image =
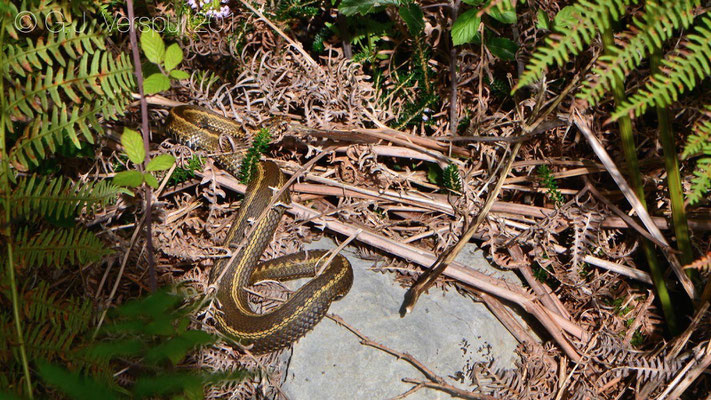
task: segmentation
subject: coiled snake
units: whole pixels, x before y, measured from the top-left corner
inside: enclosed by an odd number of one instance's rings
[[[353,280],[353,274],[349,261],[344,257],[338,254],[320,275],[315,276],[320,268],[319,261],[325,258],[326,251],[313,251],[297,253],[258,263],[284,212],[284,207],[276,206],[269,210],[264,218],[258,219],[265,208],[269,207],[272,196],[272,188],[281,188],[286,182],[284,174],[274,162],[266,161],[258,164],[245,192],[245,196],[224,242],[224,246],[236,247],[241,243],[247,234],[245,244],[231,261],[219,261],[211,271],[209,283],[217,286],[218,311],[215,316],[218,328],[223,334],[245,345],[252,345],[250,352],[258,354],[274,351],[287,346],[307,333],[323,318],[332,301],[347,295]],[[210,153],[220,153],[220,137],[230,135],[236,140],[235,150],[229,154],[219,154],[214,157],[223,168],[235,176],[239,176],[241,162],[247,149],[251,146],[252,136],[234,121],[203,108],[188,105],[171,108],[165,130],[180,142],[198,150],[204,150]],[[250,307],[245,287],[262,280],[285,281],[305,277],[314,278],[295,292],[289,300],[266,314],[255,313]],[[276,119],[263,126],[273,133],[286,128],[282,120]],[[283,204],[291,203],[288,189],[283,192],[278,201]]]

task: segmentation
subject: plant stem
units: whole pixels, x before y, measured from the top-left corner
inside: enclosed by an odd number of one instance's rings
[[[127,0],[127,10],[129,22],[129,32],[132,55],[140,98],[143,143],[144,141],[145,157],[142,171],[145,171],[150,159],[150,148],[149,144],[150,138],[147,103],[143,88],[143,78],[139,51],[137,41],[135,25],[135,18],[133,4],[133,0]],[[153,253],[152,230],[152,191],[150,186],[144,184],[145,206],[146,251],[147,255],[149,275],[149,286],[152,292],[157,289],[157,280]]]
[[[663,269],[655,252],[651,242],[646,239],[641,239],[642,246],[661,305],[670,333],[674,336],[678,331],[678,326],[676,322],[676,315],[664,279]],[[628,173],[632,187],[643,206],[647,209],[643,184],[639,167],[631,121],[629,116],[619,118],[618,123],[622,146],[626,161]],[[610,28],[602,30],[602,36],[605,52],[609,52],[614,46],[614,37]],[[616,104],[621,104],[625,101],[624,84],[618,81],[612,90],[614,99]]]
[[[658,119],[660,140],[662,145],[667,176],[667,183],[671,206],[673,227],[676,236],[677,246],[681,253],[680,257],[683,264],[686,265],[693,262],[693,252],[689,236],[689,228],[685,208],[678,161],[675,143],[668,109],[665,107],[656,106]],[[655,47],[655,49],[651,56],[651,74],[656,73],[659,69],[661,58],[659,47]],[[691,270],[687,270],[687,275],[690,276]]]
[[[4,225],[3,234],[5,238],[7,250],[7,276],[9,280],[14,323],[16,331],[16,339],[18,344],[21,362],[25,379],[25,384],[28,397],[33,398],[32,382],[25,348],[24,337],[20,318],[19,307],[19,301],[15,276],[15,270],[13,248],[11,216],[10,211],[10,182],[9,178],[10,170],[6,146],[6,142],[7,106],[7,97],[3,95],[0,99],[0,192],[4,197],[4,220],[2,225]],[[0,27],[0,47],[3,51],[0,55],[0,64],[5,63],[4,40],[6,29],[7,18],[3,18],[3,23]],[[4,93],[4,79],[0,77],[0,94]]]

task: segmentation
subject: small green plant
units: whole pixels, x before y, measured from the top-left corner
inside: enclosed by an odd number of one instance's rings
[[[151,172],[167,170],[171,168],[175,162],[174,156],[167,154],[161,154],[151,159],[146,167],[145,173],[138,169],[127,170],[116,173],[113,179],[113,183],[118,186],[134,188],[139,186],[144,182],[154,189],[159,187],[158,182]],[[142,136],[137,132],[126,127],[121,137],[121,142],[124,148],[125,154],[131,162],[138,166],[143,164],[146,155]]]
[[[548,189],[547,196],[557,204],[561,204],[564,202],[564,198],[560,191],[549,167],[545,165],[541,165],[537,170],[542,186]]]
[[[201,170],[203,163],[201,157],[197,155],[193,155],[187,162],[187,168],[177,167],[175,169],[171,175],[168,181],[168,185],[176,185],[184,182],[195,177],[195,171]]]
[[[191,76],[186,72],[176,68],[183,60],[183,51],[177,43],[173,43],[166,48],[164,41],[157,32],[149,28],[145,28],[141,35],[140,40],[141,48],[149,61],[158,68],[159,72],[153,72],[147,75],[143,82],[143,88],[145,93],[149,95],[154,94],[170,89],[170,78],[181,80],[187,79]]]
[[[455,46],[470,43],[481,44],[481,35],[479,31],[480,25],[482,21],[480,15],[481,11],[486,9],[486,15],[493,20],[503,24],[514,24],[517,20],[515,9],[508,0],[500,2],[500,7],[489,7],[489,1],[479,0],[466,0],[463,2],[474,7],[458,16],[452,27],[451,34],[452,42]],[[491,53],[502,60],[509,61],[513,60],[518,47],[518,45],[510,39],[499,36],[489,29],[485,29],[485,35],[486,39],[484,44]]]
[[[425,23],[424,14],[419,4],[412,0],[345,0],[339,6],[339,12],[345,16],[349,32],[343,32],[339,29],[332,27],[335,32],[349,40],[358,50],[353,57],[354,61],[374,64],[391,56],[381,51],[380,41],[387,36],[401,34],[411,38],[411,58],[391,73],[391,77],[399,82],[390,94],[383,93],[383,98],[395,96],[403,89],[419,87],[414,93],[404,99],[404,106],[399,117],[393,124],[393,128],[400,129],[421,123],[431,124],[430,114],[433,107],[440,101],[432,83],[435,78],[435,74],[429,64],[430,56],[430,49],[424,34]],[[397,14],[404,23],[407,31],[394,33],[395,24],[391,21],[381,21],[391,16],[383,12],[385,6],[397,6]],[[381,73],[377,68],[373,71],[374,81],[379,82],[383,79]],[[370,18],[357,18],[358,14],[362,16],[370,15]]]
[[[633,335],[631,340],[630,342],[631,346],[635,347],[639,347],[643,345],[644,345],[646,339],[644,333],[643,335],[639,329],[637,329]]]
[[[37,363],[39,375],[49,385],[73,399],[94,399],[99,392],[105,399],[130,398],[167,398],[202,399],[205,385],[225,380],[240,380],[249,375],[246,371],[239,371],[229,374],[216,374],[176,368],[194,348],[214,343],[217,338],[203,331],[189,329],[190,317],[197,303],[186,303],[183,297],[165,288],[146,297],[128,302],[110,313],[108,322],[101,330],[96,342],[83,348],[74,351],[72,359],[89,360],[105,368],[93,371],[77,369],[72,367],[68,369],[55,363],[41,361]],[[114,381],[113,374],[107,374],[110,365],[124,363],[133,367],[124,380],[132,383],[122,386]]]
[[[534,278],[540,282],[545,283],[547,283],[550,276],[547,271],[543,268],[536,264],[532,268]]]
[[[243,183],[247,184],[256,170],[256,167],[259,162],[261,157],[266,151],[271,140],[271,135],[269,129],[263,128],[258,131],[250,148],[247,152],[242,162],[239,180]]]
[[[458,194],[462,193],[462,182],[458,167],[454,164],[449,164],[443,171],[443,177],[442,175],[443,185],[445,188]]]

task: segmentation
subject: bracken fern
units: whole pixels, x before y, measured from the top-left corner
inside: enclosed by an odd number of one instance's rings
[[[557,26],[555,32],[545,39],[545,44],[536,49],[531,58],[524,73],[519,79],[518,84],[514,87],[513,92],[531,84],[542,76],[547,67],[554,65],[562,65],[583,50],[584,46],[591,42],[595,34],[604,29],[609,29],[612,23],[622,16],[628,4],[637,2],[637,0],[608,0],[592,1],[582,0],[575,4],[573,16],[579,22],[571,26]]]
[[[613,120],[628,114],[638,116],[645,112],[649,106],[655,105],[660,106],[666,106],[677,100],[679,95],[687,90],[693,90],[701,80],[711,75],[711,61],[708,56],[711,52],[711,13],[706,12],[695,26],[695,32],[686,36],[686,40],[679,50],[664,59],[659,72],[650,77],[644,86],[626,102],[618,106],[612,116]]]
[[[630,32],[623,38],[623,42],[608,50],[610,54],[601,55],[592,70],[594,79],[585,81],[578,97],[587,101],[591,106],[597,104],[604,95],[614,87],[624,81],[624,77],[640,64],[647,56],[653,52],[655,46],[661,47],[662,43],[667,40],[673,35],[675,30],[688,27],[694,20],[694,9],[699,6],[700,0],[684,0],[682,1],[669,1],[659,4],[652,2],[647,3],[646,11],[641,18],[635,18]]]

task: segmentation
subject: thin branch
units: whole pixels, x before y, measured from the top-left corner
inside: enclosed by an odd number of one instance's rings
[[[150,160],[150,133],[148,119],[148,111],[147,104],[143,88],[143,79],[140,56],[137,41],[135,25],[135,18],[133,4],[133,0],[127,0],[127,8],[129,23],[129,32],[132,55],[140,98],[141,114],[141,128],[144,142],[145,156],[143,166],[143,170],[145,171]],[[147,258],[149,274],[149,286],[153,292],[157,289],[157,281],[154,257],[153,253],[154,249],[152,239],[152,188],[144,183],[145,209],[145,230]]]

